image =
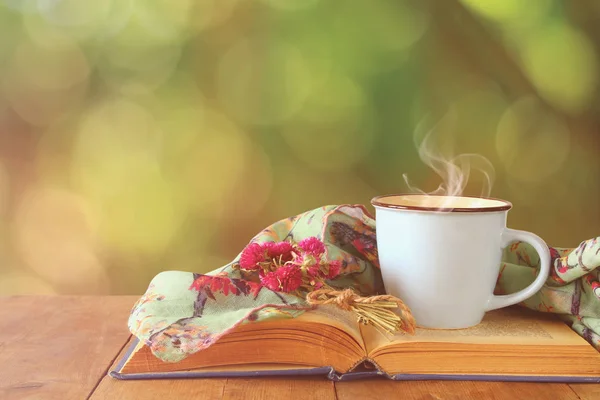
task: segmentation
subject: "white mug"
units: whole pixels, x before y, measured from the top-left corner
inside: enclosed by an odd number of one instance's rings
[[[540,290],[549,275],[550,263],[549,249],[543,240],[532,233],[506,228],[507,211],[512,207],[511,203],[503,200],[483,198],[408,194],[379,196],[372,199],[371,203],[376,208],[376,236],[382,277],[387,292],[403,300],[410,309],[419,327],[427,328],[454,329],[471,327],[481,322],[485,312],[518,303],[530,297]],[[515,240],[531,244],[540,256],[540,270],[538,276],[528,287],[514,294],[500,295],[493,294],[501,263],[502,249]]]

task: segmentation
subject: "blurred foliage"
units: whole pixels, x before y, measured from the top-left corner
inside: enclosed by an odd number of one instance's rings
[[[419,159],[413,135],[425,121],[437,121],[450,113],[454,117],[436,131],[439,147],[484,155],[495,165],[497,178],[491,194],[515,203],[508,220],[512,227],[534,231],[556,246],[571,246],[600,233],[600,165],[598,64],[600,3],[595,1],[521,0],[376,1],[270,0],[105,0],[0,0],[0,219],[0,293],[141,293],[155,274],[168,269],[207,272],[231,260],[255,233],[275,221],[325,204],[366,203],[377,194],[407,191],[402,174],[424,190],[434,190],[440,179]],[[479,194],[482,181],[473,175],[466,194]]]

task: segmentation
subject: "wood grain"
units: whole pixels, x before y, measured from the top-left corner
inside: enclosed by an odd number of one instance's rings
[[[22,399],[86,399],[104,374],[108,366],[129,337],[126,325],[128,314],[137,297],[119,297],[29,296],[0,297],[0,398],[5,400]]]
[[[162,400],[179,398],[192,399],[196,398],[205,400],[222,399],[227,379],[184,380],[186,379],[174,380],[134,380],[128,381],[116,379],[104,374],[97,387],[91,395],[89,400],[138,399],[151,400],[158,399]],[[117,357],[115,357],[108,370],[113,370],[128,349],[130,342],[128,341],[127,345],[123,347]]]
[[[506,400],[523,399],[534,400],[538,399],[543,400],[549,399],[574,400],[578,399],[577,395],[571,390],[567,384],[543,383],[521,383],[453,381],[435,381],[397,382],[385,380],[370,380],[366,381],[342,382],[336,384],[337,400],[369,400],[395,398],[422,400],[478,400],[483,399]]]
[[[581,400],[596,400],[600,399],[600,384],[570,384],[571,389],[578,395]]]
[[[335,392],[334,383],[325,379],[305,378],[299,379],[282,378],[278,379],[228,379],[223,395],[223,399],[270,399],[299,400],[315,399],[324,400],[335,400]]]
[[[257,378],[249,379],[236,378],[226,379],[190,379],[168,380],[121,381],[105,376],[89,400],[139,399],[150,400],[178,399],[182,398],[210,400],[225,399],[235,400],[240,399],[266,399],[303,400],[312,399],[335,400],[335,395],[333,382],[315,379],[261,379]]]
[[[170,380],[124,381],[114,379],[110,377],[104,377],[90,398],[90,400],[109,400],[120,399],[124,400],[135,399],[152,400],[181,399],[196,399],[211,400],[222,399],[227,379],[215,379],[193,380],[188,379]]]

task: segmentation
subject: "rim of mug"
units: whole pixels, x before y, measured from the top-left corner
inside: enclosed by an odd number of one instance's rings
[[[466,213],[489,212],[509,211],[512,207],[512,203],[506,200],[491,197],[473,196],[451,196],[434,194],[403,193],[405,194],[394,194],[380,195],[371,199],[371,204],[376,207],[404,210],[418,211],[447,212],[461,212]],[[447,197],[451,197],[473,199],[479,199],[495,201],[503,203],[503,205],[499,206],[465,207],[447,208],[407,205],[401,205],[385,203],[386,202],[380,201],[385,198],[396,197],[406,197],[409,196],[426,196]]]

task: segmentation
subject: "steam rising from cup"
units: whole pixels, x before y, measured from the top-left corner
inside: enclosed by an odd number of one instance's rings
[[[413,185],[406,174],[402,175],[410,191],[416,193],[427,195],[450,196],[445,203],[449,203],[452,201],[451,197],[458,196],[463,196],[470,177],[473,170],[480,172],[483,176],[483,185],[478,197],[489,197],[491,192],[495,177],[495,171],[493,166],[489,160],[482,155],[470,153],[462,154],[455,156],[444,156],[436,147],[434,134],[439,126],[444,122],[448,122],[452,118],[452,114],[449,114],[432,129],[427,132],[419,143],[419,132],[422,129],[416,129],[415,141],[420,159],[441,177],[442,181],[438,188],[430,192],[426,192]],[[451,208],[444,205],[442,209]]]

